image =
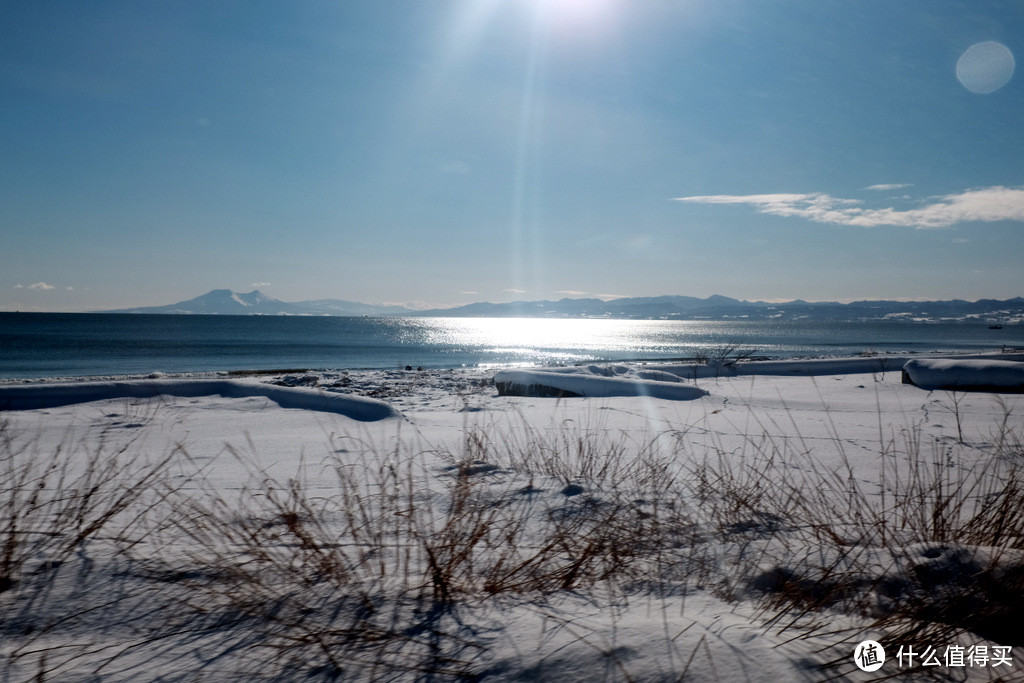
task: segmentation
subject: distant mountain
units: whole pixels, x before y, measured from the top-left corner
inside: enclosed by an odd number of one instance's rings
[[[227,289],[216,289],[195,298],[168,305],[97,311],[101,313],[191,314],[232,315],[292,315],[315,316],[381,316],[410,315],[416,313],[414,309],[392,305],[376,305],[333,299],[326,299],[296,302],[285,302],[268,296],[257,290],[246,293],[237,293]]]
[[[608,301],[593,298],[501,303],[479,302],[453,308],[422,310],[392,305],[377,305],[334,299],[323,299],[288,303],[269,297],[257,290],[247,293],[237,293],[221,288],[189,300],[169,305],[102,311],[108,313],[204,314],[235,315],[374,316],[509,317],[600,318],[694,320],[796,320],[821,321],[892,320],[949,320],[1024,323],[1024,299],[966,301],[962,300],[910,302],[890,301],[856,301],[851,303],[794,301],[782,303],[739,300],[715,294],[705,299],[685,296],[668,296],[621,298]]]
[[[404,316],[417,314],[418,310],[398,305],[368,304],[336,299],[320,299],[297,302],[293,305],[303,308],[306,315],[351,316]]]
[[[302,309],[295,304],[283,302],[268,296],[257,290],[246,293],[237,293],[227,289],[216,289],[195,298],[169,305],[131,308],[98,312],[105,313],[187,314],[247,315],[255,314],[276,315],[302,315]]]
[[[719,295],[714,295],[705,299],[682,296],[672,296],[625,298],[606,301],[595,299],[563,299],[559,301],[523,301],[507,303],[476,303],[449,309],[436,309],[416,313],[420,315],[459,317],[588,317],[689,320],[797,320],[822,321],[890,320],[977,320],[1013,322],[1024,322],[1024,298],[1019,297],[1005,301],[985,300],[970,302],[961,300],[914,302],[884,301],[859,301],[850,303],[793,301],[782,303],[739,300]]]

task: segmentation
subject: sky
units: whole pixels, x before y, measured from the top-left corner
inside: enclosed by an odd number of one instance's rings
[[[0,310],[77,311],[173,303],[218,288],[262,292],[286,301],[328,298],[434,307],[489,301],[598,297],[719,294],[749,300],[973,299],[1024,296],[1024,83],[1017,62],[1024,58],[1024,2],[917,0],[481,0],[136,2],[56,1],[0,3]]]

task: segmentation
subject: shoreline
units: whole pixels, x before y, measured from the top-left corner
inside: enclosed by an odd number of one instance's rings
[[[724,367],[744,370],[735,374],[786,374],[819,375],[871,372],[880,370],[891,371],[909,360],[946,358],[957,359],[1024,360],[1024,349],[1003,346],[1002,350],[978,351],[898,351],[865,352],[855,355],[831,355],[771,357],[760,354],[735,360],[726,358],[721,363],[712,358],[680,357],[657,359],[602,360],[570,363],[532,364],[517,363],[435,368],[426,367],[406,368],[265,368],[198,371],[128,373],[0,378],[0,385],[56,384],[167,379],[216,379],[230,378],[245,379],[279,377],[294,375],[348,376],[352,377],[388,373],[393,376],[432,375],[450,373],[460,373],[478,376],[492,376],[499,371],[537,369],[554,371],[592,366],[621,366],[649,369],[672,367],[700,368],[695,377],[713,376]],[[804,367],[807,371],[793,371]]]

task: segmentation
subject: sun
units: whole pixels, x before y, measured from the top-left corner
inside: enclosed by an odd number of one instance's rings
[[[550,28],[558,30],[590,30],[606,28],[612,24],[619,0],[532,0],[535,9],[544,19]]]

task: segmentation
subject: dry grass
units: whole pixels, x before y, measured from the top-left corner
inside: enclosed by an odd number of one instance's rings
[[[719,453],[710,453],[690,470],[707,519],[718,531],[745,537],[733,579],[722,584],[722,595],[733,600],[757,594],[768,628],[794,638],[824,638],[833,644],[827,665],[841,674],[851,671],[850,650],[868,631],[887,648],[911,643],[953,644],[979,636],[1007,645],[1024,645],[1024,475],[1024,448],[1006,409],[998,430],[981,450],[964,443],[962,425],[957,417],[958,442],[923,444],[919,428],[904,429],[902,444],[892,439],[879,443],[879,480],[867,482],[857,476],[836,434],[840,465],[825,470],[812,451],[790,451],[787,444],[762,443],[755,457],[738,462]],[[835,628],[836,615],[861,615],[855,627]],[[950,413],[961,409],[955,396],[949,407]]]
[[[369,675],[373,679],[410,672],[433,672],[455,677],[477,675],[484,647],[462,621],[461,612],[503,600],[539,602],[558,591],[587,591],[600,584],[650,580],[652,559],[657,559],[669,528],[651,506],[635,497],[653,481],[652,461],[630,464],[633,454],[616,445],[611,454],[594,443],[563,441],[575,453],[555,477],[541,470],[561,466],[560,451],[542,453],[543,444],[531,441],[523,451],[497,453],[482,432],[470,432],[463,458],[446,454],[449,466],[429,468],[423,454],[366,452],[366,443],[338,449],[317,466],[317,481],[332,477],[329,493],[313,494],[299,478],[283,483],[257,479],[229,501],[212,491],[177,501],[172,546],[181,550],[179,559],[166,559],[167,566],[186,566],[195,578],[185,604],[204,614],[211,629],[221,630],[230,619],[239,627],[239,641],[231,645],[269,653],[281,667],[347,678]],[[553,501],[536,483],[541,479],[557,492]],[[256,656],[257,670],[265,669],[267,658]],[[520,474],[507,467],[513,460],[524,469]],[[539,460],[527,462],[525,453],[539,454]]]
[[[98,654],[77,649],[54,666],[53,653],[29,646],[38,633],[19,643],[9,661],[36,657],[40,679],[81,668],[101,676],[122,656],[185,638],[201,641],[209,662],[230,658],[232,674],[249,677],[389,680],[427,678],[474,679],[488,673],[490,643],[505,636],[495,614],[508,605],[525,605],[558,618],[551,601],[569,592],[612,603],[637,595],[676,596],[707,590],[728,601],[755,601],[765,628],[793,639],[833,643],[818,659],[839,677],[848,670],[851,645],[869,633],[885,645],[912,642],[952,643],[978,636],[1017,645],[1024,612],[1024,453],[1009,411],[983,453],[966,443],[924,445],[918,428],[879,442],[879,481],[865,481],[844,456],[828,469],[798,439],[777,442],[761,434],[740,459],[720,448],[692,449],[684,434],[666,433],[639,444],[594,424],[466,428],[461,451],[413,450],[399,442],[390,452],[353,438],[328,444],[327,454],[283,482],[256,475],[237,494],[169,486],[164,475],[181,450],[148,462],[132,440],[112,451],[101,442],[88,449],[68,439],[52,453],[41,453],[36,439],[0,428],[0,504],[4,512],[0,550],[0,602],[26,598],[23,579],[41,566],[56,569],[102,531],[144,580],[136,592],[152,591],[160,624]],[[594,644],[614,665],[614,677],[629,681],[629,664]],[[679,658],[676,674],[684,677],[697,650]],[[581,641],[599,643],[594,633],[579,633]]]
[[[114,521],[133,507],[150,508],[164,498],[162,475],[177,454],[175,450],[154,461],[147,461],[138,450],[134,438],[115,449],[108,448],[103,440],[91,445],[83,443],[69,433],[58,447],[49,452],[40,452],[37,440],[30,436],[14,434],[5,421],[0,421],[0,575],[0,592],[13,589],[27,572],[40,573],[57,568],[94,538],[105,532],[113,534],[118,542],[130,546],[136,539],[137,525],[131,522],[114,525]]]

